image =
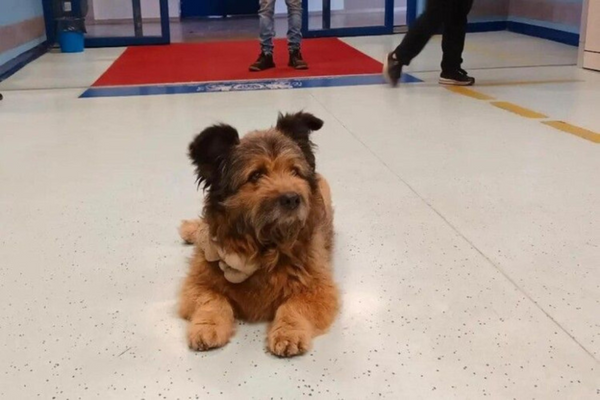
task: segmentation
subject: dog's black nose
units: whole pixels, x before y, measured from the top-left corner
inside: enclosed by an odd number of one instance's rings
[[[285,208],[289,210],[295,210],[300,204],[301,200],[300,196],[296,193],[284,193],[286,194],[281,195],[279,199],[280,205]]]

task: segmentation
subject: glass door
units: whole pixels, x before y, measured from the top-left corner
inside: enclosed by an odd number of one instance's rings
[[[409,0],[394,0],[394,24],[395,28],[402,27],[406,27],[408,24],[408,14]]]
[[[315,37],[352,36],[392,34],[394,27],[394,0],[303,0],[303,35],[308,38]]]
[[[87,0],[92,6],[88,15],[86,26],[87,30],[85,41],[86,47],[107,47],[141,45],[170,44],[170,33],[168,0],[121,0],[117,1],[97,0]]]
[[[85,27],[85,47],[109,47],[141,45],[166,44],[170,43],[170,34],[168,0],[43,0],[48,40],[52,43],[56,41],[59,27],[63,26],[73,26],[71,21],[75,20],[79,21],[74,25],[79,29]]]

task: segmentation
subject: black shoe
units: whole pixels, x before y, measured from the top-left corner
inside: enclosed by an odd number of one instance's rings
[[[462,69],[459,69],[455,71],[443,71],[440,76],[439,83],[444,85],[465,86],[470,86],[474,85],[475,81],[474,77],[470,77],[466,71]]]
[[[394,57],[394,53],[389,53],[384,61],[383,68],[383,74],[384,78],[392,87],[396,87],[401,78],[403,65]]]
[[[304,61],[301,53],[300,50],[294,50],[289,52],[289,61],[288,66],[298,70],[304,70],[308,69],[308,64]]]
[[[256,62],[255,62],[249,67],[249,71],[254,72],[256,72],[263,71],[268,69],[275,68],[275,63],[274,63],[272,54],[269,54],[261,53],[258,58]]]

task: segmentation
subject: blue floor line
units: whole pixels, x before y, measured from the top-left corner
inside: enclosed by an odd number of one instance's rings
[[[240,91],[277,90],[331,87],[374,85],[386,84],[380,73],[371,75],[362,75],[308,78],[299,78],[268,80],[230,81],[188,84],[108,87],[93,87],[86,90],[79,98],[117,97],[138,96],[165,95],[199,93],[235,92]],[[402,83],[414,83],[423,81],[411,75],[403,74]]]

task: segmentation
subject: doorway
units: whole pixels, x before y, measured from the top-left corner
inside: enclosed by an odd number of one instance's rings
[[[409,5],[414,4],[416,0],[303,0],[304,22],[303,32],[305,37],[348,36],[373,35],[392,34],[397,26],[407,26]]]
[[[255,40],[258,36],[258,15],[259,0],[88,0],[90,8],[87,20],[88,36],[98,45],[109,43],[125,45],[140,43],[165,43],[167,38],[164,32],[165,27],[169,28],[170,42],[192,42],[238,40]],[[410,24],[411,19],[410,14],[415,12],[418,0],[304,0],[304,36],[309,37],[367,35],[394,33],[400,27]],[[277,37],[285,37],[287,30],[287,10],[284,0],[277,0],[275,10],[275,28]],[[142,17],[142,37],[136,38],[135,14]],[[140,5],[141,11],[134,13],[136,2]],[[110,38],[107,42],[95,38]]]
[[[85,35],[85,47],[109,47],[143,45],[166,44],[170,43],[170,26],[169,14],[172,0],[125,0],[121,1],[109,0],[85,0],[86,4],[85,22],[87,31]],[[64,0],[64,4],[69,3],[73,10],[78,10],[82,0]],[[50,18],[57,19],[61,15],[51,15]],[[55,0],[43,0],[44,2],[49,4]]]

